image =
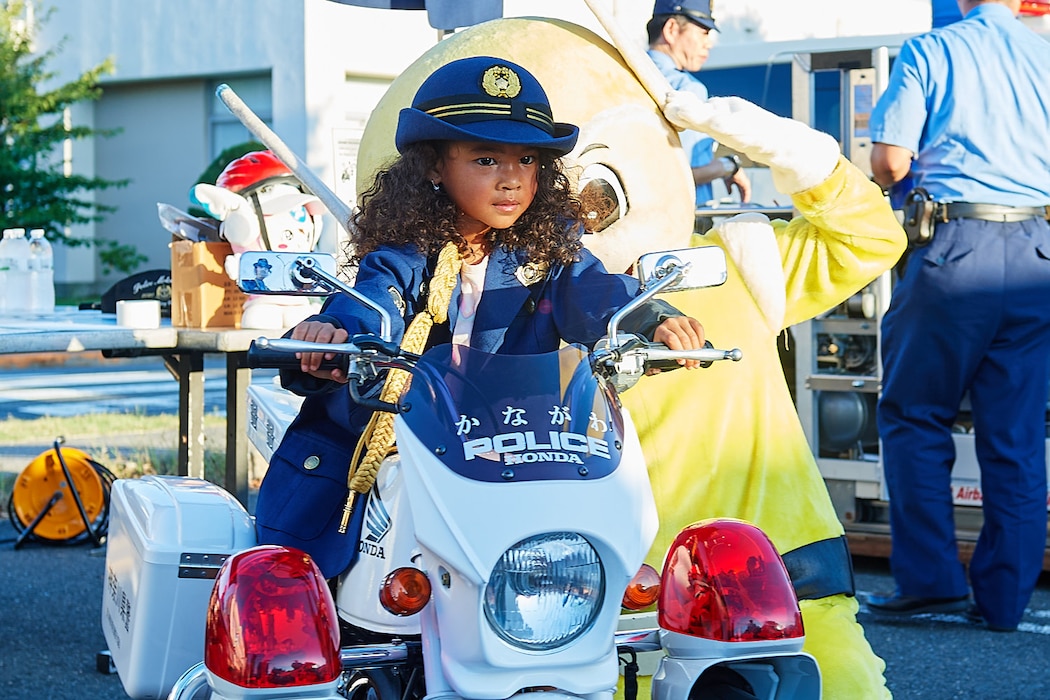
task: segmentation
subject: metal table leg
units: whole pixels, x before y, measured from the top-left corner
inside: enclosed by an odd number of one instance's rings
[[[168,369],[179,382],[179,436],[178,475],[204,478],[204,354],[197,352],[183,352],[176,355],[165,355],[165,363]]]
[[[249,492],[248,475],[247,396],[247,389],[251,380],[251,371],[247,366],[247,352],[231,352],[226,355],[226,460],[225,486],[247,509]]]

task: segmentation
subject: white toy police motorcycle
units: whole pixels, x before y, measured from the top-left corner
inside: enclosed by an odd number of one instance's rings
[[[804,635],[797,599],[780,557],[761,530],[735,520],[703,520],[681,531],[668,551],[662,575],[642,563],[657,532],[657,514],[637,433],[617,397],[652,368],[673,369],[679,356],[709,361],[740,358],[739,350],[676,352],[617,331],[620,320],[655,294],[723,283],[727,266],[720,248],[706,247],[646,255],[635,266],[643,285],[640,295],[611,319],[607,339],[592,351],[574,345],[543,355],[509,356],[444,345],[415,356],[390,343],[388,318],[380,336],[360,335],[341,345],[320,345],[282,339],[258,339],[249,357],[258,366],[287,365],[301,351],[335,352],[347,358],[351,380],[369,380],[390,366],[411,371],[410,383],[395,407],[398,454],[386,459],[368,496],[357,561],[340,579],[334,596],[309,556],[291,548],[255,545],[251,519],[230,495],[208,482],[174,476],[120,481],[115,486],[102,623],[117,671],[132,698],[288,698],[373,700],[476,699],[612,700],[623,663],[626,695],[635,694],[636,655],[653,651],[660,658],[652,680],[652,700],[820,698],[820,675],[815,659],[801,651]],[[241,269],[250,269],[257,255],[267,255],[278,270],[267,283],[277,293],[348,293],[372,308],[381,309],[335,278],[334,263],[324,255],[245,253]],[[652,627],[618,633],[621,612],[653,608]],[[179,542],[162,543],[166,532],[179,532]]]

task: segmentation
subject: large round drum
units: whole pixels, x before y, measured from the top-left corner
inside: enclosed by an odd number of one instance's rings
[[[24,527],[28,526],[47,506],[56,493],[62,493],[60,497],[34,529],[32,534],[43,539],[56,540],[69,540],[85,532],[87,527],[77,507],[70,483],[65,477],[57,452],[53,449],[36,457],[20,474],[13,487],[12,500],[15,514]],[[62,448],[61,453],[70,473],[72,484],[80,498],[89,522],[94,525],[105,506],[105,494],[102,481],[93,461],[82,451],[72,448]]]

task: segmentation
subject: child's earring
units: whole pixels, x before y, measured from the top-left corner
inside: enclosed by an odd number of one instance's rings
[[[435,193],[439,191],[440,189],[440,184],[434,181],[430,181],[432,188]]]

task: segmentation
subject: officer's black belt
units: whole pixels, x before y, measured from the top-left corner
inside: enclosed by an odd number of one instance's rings
[[[855,588],[852,561],[848,548],[846,536],[814,542],[784,553],[782,557],[799,600],[816,599],[842,594],[849,596],[855,595]]]
[[[1050,221],[1050,205],[1039,207],[1014,207],[1001,205],[959,202],[938,203],[933,220],[946,222],[953,219],[975,219],[994,222],[1005,223],[1019,222],[1034,218],[1042,218]]]

